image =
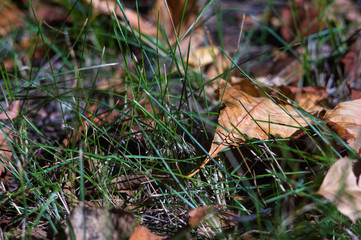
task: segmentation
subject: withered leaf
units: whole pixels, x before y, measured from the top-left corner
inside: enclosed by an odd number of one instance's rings
[[[214,211],[215,207],[216,206],[205,206],[203,207],[199,207],[195,209],[190,210],[188,213],[189,217],[188,224],[189,225],[194,228],[195,227],[197,227],[200,223],[202,221],[212,212]]]
[[[25,25],[25,23],[23,20],[24,15],[23,14],[12,2],[13,1],[6,0],[2,0],[0,6],[0,10],[2,15],[0,19],[0,36],[4,36],[8,34],[11,30]]]
[[[151,232],[150,231],[149,229],[143,226],[136,226],[132,234],[129,239],[130,240],[141,240],[139,239],[146,240],[159,240],[167,238],[167,236],[159,236]]]
[[[232,86],[237,89],[244,92],[253,97],[266,97],[266,93],[272,96],[275,100],[279,100],[280,103],[285,102],[289,99],[296,102],[300,107],[308,112],[314,113],[323,110],[325,105],[327,105],[327,99],[328,95],[325,89],[321,87],[305,86],[307,87],[298,87],[282,85],[280,86],[271,86],[271,88],[261,86],[259,87],[254,84],[250,79],[246,78],[231,77],[230,80]],[[277,91],[283,94],[282,95],[276,92]],[[288,99],[284,98],[287,97]]]
[[[188,216],[189,214],[188,226],[192,228],[196,228],[200,223],[207,219],[220,231],[229,229],[236,224],[236,220],[238,216],[234,213],[228,210],[224,211],[222,206],[211,205],[207,206],[199,207],[188,212]],[[214,237],[216,233],[209,223],[204,223],[202,227],[198,229],[198,234],[209,237]]]
[[[360,172],[360,169],[354,169],[355,167],[359,168],[360,164],[353,164],[357,161],[346,157],[344,157],[336,161],[331,167],[327,173],[318,192],[320,194],[327,199],[335,204],[340,212],[346,216],[352,221],[354,222],[361,217],[361,194],[360,175],[356,176],[354,172]]]
[[[343,102],[339,104],[332,110],[328,110],[325,115],[324,118],[335,132],[353,149],[361,156],[361,120],[360,116],[361,108],[361,98],[356,100]]]
[[[9,174],[7,170],[6,171],[6,167],[10,167],[10,165],[8,161],[12,156],[12,154],[10,146],[6,137],[6,135],[7,135],[11,134],[11,130],[10,130],[7,128],[3,128],[3,130],[0,130],[0,153],[1,161],[3,164],[0,163],[0,180],[3,179],[7,179],[9,176]]]
[[[219,49],[213,46],[203,46],[205,47],[200,47],[196,49],[193,53],[191,53],[188,59],[188,65],[189,65],[196,68],[197,69],[199,69],[199,67],[203,67],[209,64],[214,63],[212,62],[216,59],[215,58],[219,53]],[[185,58],[185,61],[187,61],[187,57],[183,57]]]
[[[9,106],[6,112],[1,113],[0,116],[0,120],[13,119],[17,116],[20,105],[20,100],[18,100],[13,102],[9,105]]]
[[[256,98],[236,89],[229,85],[226,86],[226,82],[222,79],[220,86],[220,96],[223,97],[222,102],[223,110],[221,110],[218,120],[219,125],[216,129],[215,135],[209,153],[211,157],[216,157],[219,152],[232,145],[237,145],[241,144],[248,138],[250,139],[255,138],[263,140],[269,139],[270,136],[285,138],[291,137],[298,130],[308,125],[304,118],[297,113],[293,106],[284,104],[276,104],[271,98]],[[191,177],[210,160],[208,156],[207,158],[199,169],[188,176]]]
[[[5,169],[10,167],[9,161],[12,157],[11,147],[10,146],[7,137],[11,136],[12,132],[9,128],[5,127],[3,127],[0,131],[0,160],[2,164],[0,162],[0,179],[5,179],[9,178],[10,174],[10,173]],[[14,119],[17,116],[20,104],[20,100],[17,100],[10,104],[10,105],[6,112],[1,113],[0,116],[0,120],[10,119]]]

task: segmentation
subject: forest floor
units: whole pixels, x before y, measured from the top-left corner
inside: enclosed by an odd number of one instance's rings
[[[243,1],[231,0],[148,0],[144,1],[90,0],[24,0],[18,1],[0,0],[0,102],[0,239],[104,239],[359,239],[361,214],[359,178],[361,173],[361,37],[360,33],[361,7],[359,1],[343,0],[328,1],[298,0],[294,1],[272,0]]]

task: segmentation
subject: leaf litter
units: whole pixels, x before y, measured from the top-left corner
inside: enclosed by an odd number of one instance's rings
[[[360,123],[356,113],[360,111],[360,102],[355,101],[341,103],[335,109],[325,110],[324,102],[327,97],[325,89],[310,87],[273,86],[281,95],[275,91],[257,87],[251,83],[245,83],[238,85],[233,82],[239,80],[231,78],[232,87],[221,80],[219,93],[222,109],[219,116],[217,129],[209,153],[212,157],[216,157],[222,151],[232,146],[238,146],[253,138],[264,140],[275,138],[292,138],[299,131],[304,131],[312,121],[297,107],[299,106],[313,116],[322,111],[326,113],[321,117],[356,153],[360,154]],[[331,201],[335,202],[340,211],[354,221],[359,218],[359,206],[351,207],[355,200],[359,199],[358,180],[360,171],[355,169],[358,161],[346,158],[340,158],[329,170],[319,191],[323,196]],[[93,6],[94,10],[104,14],[112,15],[113,8],[117,16],[126,21],[136,30],[154,37],[157,31],[154,23],[159,12],[163,18],[161,22],[166,24],[165,28],[170,37],[172,44],[176,44],[176,39],[171,21],[177,26],[183,9],[180,7],[183,1],[176,1],[168,6],[164,5],[165,1],[156,1],[154,9],[147,16],[138,18],[137,13],[133,10],[124,8],[128,20],[115,4],[115,1],[89,1]],[[142,174],[132,173],[128,175],[124,174],[112,180],[118,191],[128,191],[130,196],[133,189],[150,180]],[[200,55],[194,54],[189,64],[195,68],[202,68],[218,59],[220,55],[217,48],[199,48]],[[189,212],[188,226],[194,228],[210,215],[217,212],[212,205],[195,209]],[[93,111],[85,116],[93,122],[89,125],[100,127],[104,124],[112,125],[121,116],[116,111],[95,116]],[[147,228],[135,225],[131,227],[134,231],[129,239],[163,239],[151,233]],[[287,26],[293,31],[286,33],[286,28],[280,29],[283,36],[287,41],[291,41],[296,32],[289,15],[289,9],[282,12],[286,16]],[[0,142],[4,151],[0,152],[3,157],[9,154],[8,159],[12,158],[10,144],[4,134]],[[107,210],[95,208],[96,215],[105,215],[112,219],[114,215]],[[210,80],[225,71],[229,65],[220,70],[212,69],[213,73],[208,76]],[[6,115],[2,115],[5,119],[14,119],[17,115],[17,111],[8,110]],[[351,71],[356,63],[343,62],[350,75],[356,75]],[[313,24],[310,32],[302,32],[302,37],[315,32]],[[207,226],[205,232],[199,234],[205,236],[213,230]],[[12,133],[10,129],[6,128],[4,132],[8,138]],[[181,27],[183,33],[190,27],[187,23]],[[186,22],[193,23],[196,15],[192,15]],[[128,217],[127,224],[134,223],[134,217]],[[301,25],[308,25],[310,18],[305,21],[301,21]],[[83,213],[76,214],[78,207],[73,211],[73,215],[83,216]],[[308,11],[307,7],[301,6],[303,11]],[[188,42],[184,40],[185,44],[181,48],[187,47]],[[79,132],[89,132],[81,128]],[[345,181],[342,173],[347,173]],[[128,238],[131,230],[126,230]],[[353,53],[346,57],[355,57]],[[141,105],[147,109],[147,103]],[[191,47],[198,47],[199,42]],[[203,29],[197,33],[204,34]],[[68,146],[68,142],[64,142],[64,146]],[[169,176],[158,175],[160,178]],[[201,168],[207,163],[207,158]],[[286,57],[285,63],[290,62]],[[293,104],[289,99],[298,103]],[[236,221],[232,220],[232,227]],[[297,68],[301,66],[298,61]],[[271,100],[267,95],[273,96]],[[149,127],[154,123],[149,122]],[[300,79],[299,75],[294,79]],[[247,90],[241,88],[247,86]],[[316,16],[311,13],[312,18]],[[301,70],[300,75],[304,74]]]

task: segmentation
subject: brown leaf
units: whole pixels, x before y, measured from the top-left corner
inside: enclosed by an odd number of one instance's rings
[[[22,13],[12,2],[13,1],[3,0],[0,5],[0,10],[1,14],[0,21],[0,36],[4,36],[8,34],[12,29],[15,29],[25,25],[25,21],[24,23],[23,18],[24,17]]]
[[[275,90],[274,92],[271,88],[261,86],[257,87],[251,80],[247,78],[243,78],[231,77],[230,80],[234,88],[244,92],[253,97],[267,97],[266,93],[272,96],[276,100],[281,100],[278,102],[285,103],[289,99],[296,102],[300,107],[309,112],[314,112],[323,110],[327,103],[328,94],[324,88],[320,87],[306,86],[308,87],[299,87],[280,85],[282,86],[270,86]],[[276,92],[276,91],[282,93],[282,95]]]
[[[1,113],[0,116],[0,120],[13,119],[17,116],[19,109],[20,104],[20,100],[19,100],[12,102],[9,106],[6,112]]]
[[[66,18],[68,14],[67,10],[59,6],[54,4],[52,5],[47,3],[43,1],[39,4],[35,4],[34,5],[35,1],[33,1],[33,6],[36,6],[35,11],[36,18],[39,20],[42,19],[48,23],[57,22],[61,22],[65,21],[69,24],[72,20],[71,21],[71,16],[69,16],[65,19]]]
[[[361,193],[360,176],[359,174],[355,175],[355,172],[360,172],[360,169],[356,169],[354,168],[360,164],[354,164],[356,160],[351,159],[347,157],[344,157],[335,162],[331,167],[327,173],[318,192],[320,194],[327,199],[335,204],[340,212],[345,215],[353,222],[354,222],[361,217]]]
[[[195,209],[190,210],[188,213],[189,216],[188,225],[194,228],[198,226],[200,222],[204,220],[215,208],[215,206],[206,206],[204,207],[199,207]]]
[[[11,148],[6,137],[7,134],[7,136],[11,135],[11,130],[7,128],[3,128],[2,132],[1,130],[0,133],[0,154],[1,160],[3,164],[0,163],[0,180],[9,178],[10,174],[7,170],[6,167],[8,168],[10,167],[9,160],[10,158],[11,160],[12,156]]]
[[[234,213],[230,211],[226,211],[222,210],[222,206],[209,205],[211,206],[207,206],[199,207],[190,211],[189,212],[188,228],[195,228],[203,221],[207,219],[220,231],[229,229],[236,224],[236,220],[239,216]],[[214,237],[216,233],[215,232],[213,227],[208,223],[204,223],[202,227],[197,230],[199,234],[205,236],[210,237],[210,236]]]
[[[251,96],[228,85],[225,90],[226,82],[222,79],[220,86],[220,96],[223,97],[222,102],[223,110],[221,110],[218,120],[219,125],[216,130],[209,154],[213,157],[217,156],[219,152],[232,145],[237,145],[241,144],[248,138],[255,138],[263,140],[269,139],[270,136],[285,138],[291,137],[299,128],[308,126],[306,121],[298,114],[292,106],[283,104],[277,104],[269,98],[256,98]],[[199,169],[187,176],[192,176],[210,160],[208,156],[207,158]]]
[[[8,179],[10,176],[10,172],[6,170],[6,167],[9,168],[11,167],[9,163],[9,161],[12,157],[11,147],[10,146],[7,138],[12,136],[12,132],[9,128],[5,127],[3,127],[0,131],[0,152],[1,162],[4,164],[0,164],[0,180],[4,179]],[[0,119],[2,120],[9,119],[13,119],[17,116],[20,104],[19,100],[16,101],[12,103],[11,103],[7,111],[0,114]]]
[[[117,16],[123,19],[127,19],[128,20],[130,25],[136,30],[140,29],[142,33],[152,36],[156,36],[157,30],[156,26],[142,17],[143,16],[138,16],[136,11],[133,10],[128,8],[124,8],[125,17],[121,10],[116,2],[117,1],[99,0],[86,0],[95,12],[105,14],[112,15],[114,11]]]
[[[312,5],[311,1],[305,1],[297,0],[293,2],[294,6],[289,5],[281,10],[281,17],[284,22],[281,28],[281,35],[287,42],[291,42],[295,36],[299,36],[301,40],[302,39],[310,35],[318,32],[327,26],[322,22],[324,21],[320,21],[320,15],[317,7]],[[297,8],[297,11],[293,10]]]
[[[187,1],[183,0],[177,0],[167,1],[166,5],[164,0],[157,0],[154,5],[153,9],[147,17],[138,15],[136,11],[128,8],[124,8],[124,15],[115,0],[112,1],[108,0],[86,0],[96,12],[106,14],[113,14],[113,9],[117,16],[123,19],[127,19],[130,26],[136,30],[153,37],[157,36],[158,29],[157,27],[158,15],[159,17],[159,23],[164,26],[169,41],[172,45],[176,42],[175,33],[178,29],[183,12],[184,4],[187,3],[185,14],[182,20],[182,24],[180,32],[180,36],[182,36],[194,22],[197,16],[198,12],[195,0],[191,0]]]
[[[149,229],[143,226],[136,226],[132,234],[129,239],[130,240],[159,240],[167,238],[167,236],[159,236],[151,232],[150,231]]]
[[[215,58],[219,53],[219,49],[213,46],[205,46],[203,47],[198,48],[192,53],[191,53],[188,59],[188,65],[195,68],[196,69],[198,69],[212,63],[215,59]],[[184,59],[185,58],[184,60],[187,61],[187,57],[185,55]]]
[[[361,99],[351,101],[347,101],[339,104],[332,110],[328,110],[323,118],[327,121],[330,126],[345,142],[361,156],[361,120],[360,116],[361,108]]]
[[[350,90],[351,94],[351,98],[352,100],[361,99],[361,90],[351,89]]]
[[[300,87],[286,86],[283,85],[276,88],[276,90],[280,92],[287,97],[296,102],[297,102],[300,107],[309,112],[315,112],[323,110],[327,102],[328,95],[325,89],[321,87],[316,87],[310,86],[299,88]],[[282,97],[284,101],[285,99],[284,98]],[[271,95],[273,95],[272,92]],[[278,94],[277,97],[279,96]]]

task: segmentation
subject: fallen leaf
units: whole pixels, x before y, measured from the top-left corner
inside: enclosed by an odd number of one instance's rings
[[[8,140],[11,136],[12,135],[12,131],[8,128],[7,127],[3,127],[0,131],[0,155],[1,161],[3,164],[0,163],[0,180],[2,180],[10,178],[10,173],[11,172],[6,169],[7,168],[11,169],[11,164],[10,166],[9,162],[12,157],[12,154],[10,145]],[[16,101],[12,103],[11,103],[6,112],[1,113],[0,116],[0,120],[13,119],[17,116],[19,110],[20,102],[19,100]]]
[[[340,212],[349,218],[354,224],[357,219],[361,218],[361,195],[360,174],[355,175],[355,171],[359,173],[361,169],[355,169],[355,168],[360,168],[360,164],[353,164],[358,160],[354,160],[347,157],[345,157],[336,161],[331,167],[327,173],[322,183],[318,192],[320,194],[327,199],[335,204]]]
[[[361,99],[361,90],[351,89],[350,90],[351,94],[351,98],[352,100]]]
[[[195,209],[190,210],[188,213],[189,216],[188,225],[194,228],[195,227],[197,227],[200,223],[202,221],[215,209],[215,206],[206,206],[202,207],[199,207]]]
[[[159,18],[159,24],[163,26],[166,32],[168,41],[173,45],[177,42],[176,35],[178,32],[180,22],[182,24],[179,32],[179,36],[182,36],[195,21],[198,15],[197,0],[191,0],[187,1],[183,0],[175,0],[171,1],[157,0],[154,5],[148,16],[142,16],[136,13],[137,11],[127,8],[123,8],[124,12],[123,14],[116,1],[106,0],[86,0],[89,5],[91,5],[94,10],[99,13],[108,14],[112,15],[114,11],[117,16],[123,19],[134,29],[142,33],[157,38],[159,27],[157,27],[158,16]],[[186,3],[187,3],[185,14],[182,19],[183,10]],[[182,41],[187,43],[190,41]]]
[[[34,8],[36,17],[38,20],[43,19],[43,21],[48,22],[46,23],[59,22],[64,22],[71,23],[71,18],[70,14],[67,18],[68,12],[65,8],[64,8],[54,4],[54,3],[51,4],[44,1],[40,2],[40,4],[34,4],[35,2],[34,0],[32,6],[36,6]],[[34,17],[32,13],[30,17]]]
[[[281,25],[281,35],[287,42],[291,42],[297,35],[301,39],[315,33],[317,33],[321,30],[326,27],[324,23],[320,20],[320,15],[318,11],[319,7],[311,5],[314,4],[309,1],[305,1],[297,0],[292,2],[293,6],[288,5],[281,10],[281,18],[283,22]]]
[[[219,152],[227,148],[232,145],[238,145],[244,143],[247,137],[250,139],[255,138],[265,140],[272,136],[283,138],[291,137],[296,131],[308,125],[306,121],[296,111],[291,105],[281,104],[276,104],[271,98],[256,98],[236,89],[229,85],[226,86],[226,82],[222,79],[219,87],[223,110],[221,110],[218,120],[219,125],[216,130],[209,154],[213,158],[217,156]],[[191,177],[202,168],[211,160],[208,156],[203,164],[194,172],[187,177]]]
[[[216,232],[214,226],[219,231],[227,230],[234,226],[239,216],[234,213],[230,211],[224,211],[222,206],[211,205],[207,206],[199,207],[188,212],[189,217],[188,224],[188,228],[195,228],[199,226],[202,222],[204,223],[197,230],[198,234],[208,237],[216,237]],[[210,222],[203,222],[203,221],[207,219]]]
[[[10,176],[10,172],[5,168],[10,168],[9,160],[12,158],[12,154],[10,145],[9,144],[6,136],[12,135],[11,134],[11,130],[7,128],[4,127],[1,131],[0,129],[0,154],[2,165],[0,162],[0,180],[8,179]]]
[[[20,104],[20,100],[19,100],[12,102],[9,106],[6,112],[1,113],[0,116],[0,120],[13,119],[17,116],[19,109]]]
[[[150,231],[149,229],[143,226],[136,226],[132,234],[129,239],[130,240],[159,240],[167,238],[167,236],[159,236],[151,232]]]
[[[347,101],[339,104],[333,109],[327,111],[323,118],[323,119],[327,121],[329,125],[347,144],[361,156],[361,120],[360,116],[361,108],[361,99],[351,101]]]
[[[2,17],[1,15],[0,22],[0,36],[4,36],[8,34],[11,30],[16,29],[25,25],[25,23],[23,20],[24,16],[20,10],[10,1],[6,0],[2,0],[0,3],[0,10]]]
[[[192,53],[190,55],[188,59],[188,65],[195,68],[196,69],[198,69],[207,65],[213,63],[213,62],[218,54],[219,54],[219,49],[213,46],[205,46],[197,49]],[[183,57],[186,58],[183,60],[187,61],[187,57]]]
[[[261,86],[259,87],[254,84],[251,80],[247,78],[243,78],[231,77],[230,80],[232,86],[236,89],[244,92],[253,97],[267,97],[266,93],[271,96],[276,100],[279,100],[280,103],[285,103],[289,99],[296,102],[301,108],[309,112],[317,112],[323,110],[327,105],[327,101],[328,95],[326,91],[323,87],[316,87],[310,86],[304,87],[284,86],[286,85],[276,86],[270,86],[271,88]],[[279,91],[282,95],[278,93]]]
[[[294,56],[289,53],[287,53],[286,57],[282,58],[274,58],[276,59],[273,64],[268,73],[267,72],[267,77],[268,81],[267,85],[273,85],[292,84],[297,85],[300,79],[304,74],[304,69],[302,64],[301,61]],[[296,49],[297,52],[300,52],[300,49]]]
[[[288,98],[294,101],[303,109],[311,113],[319,112],[324,109],[327,105],[327,101],[328,95],[324,87],[316,87],[310,86],[299,88],[300,87],[286,86],[282,85],[274,89],[280,92]],[[283,97],[278,94],[274,94],[274,92],[269,94],[272,96],[281,97],[284,101],[288,101]]]
[[[359,74],[359,61],[360,63],[359,55],[360,51],[355,47],[352,47],[351,49],[346,52],[342,60],[341,60],[344,65],[345,69],[345,75],[350,77],[352,79],[356,79]]]

